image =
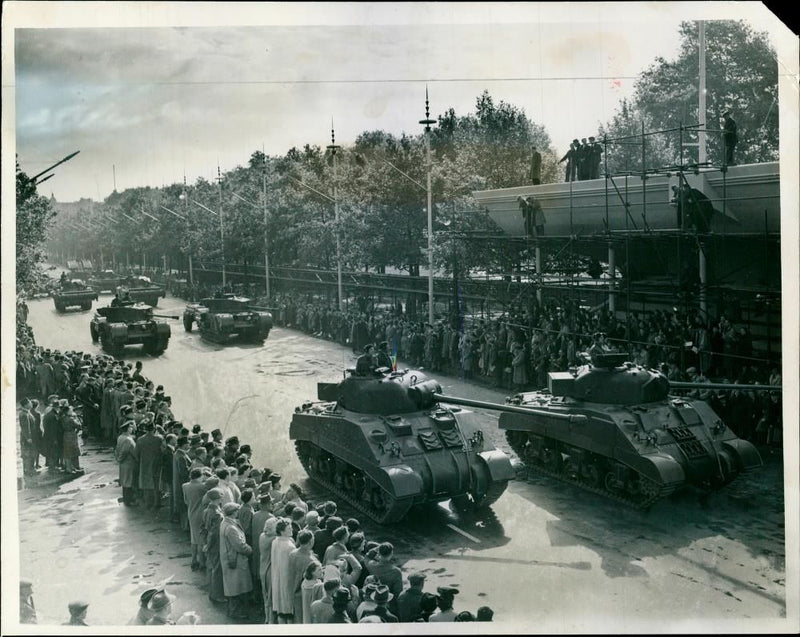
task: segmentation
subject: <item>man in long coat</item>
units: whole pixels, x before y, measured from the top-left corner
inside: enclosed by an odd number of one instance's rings
[[[183,494],[182,485],[190,479],[189,474],[189,468],[192,461],[188,454],[189,444],[188,436],[180,436],[177,441],[177,447],[173,457],[172,490],[175,513],[178,517],[182,529],[186,530],[188,527],[188,511]]]
[[[156,508],[159,504],[158,490],[160,478],[161,464],[161,458],[163,438],[154,432],[154,425],[150,420],[144,424],[145,434],[137,441],[136,454],[139,461],[139,487],[142,493],[143,502],[146,508]]]
[[[134,497],[134,489],[135,485],[134,478],[137,464],[136,453],[136,443],[133,434],[134,421],[128,421],[122,425],[120,434],[117,440],[115,451],[115,458],[119,465],[119,483],[122,489],[123,499],[123,503],[127,506],[135,506]]]
[[[301,586],[307,566],[313,561],[317,561],[315,554],[313,552],[314,538],[314,534],[310,531],[304,529],[299,532],[297,536],[297,547],[289,555],[288,561],[289,581],[289,587],[293,592],[294,623],[298,624],[303,623],[302,608],[302,591]]]
[[[187,509],[190,533],[191,551],[192,560],[191,567],[193,571],[201,567],[203,560],[203,554],[201,550],[201,531],[204,511],[202,507],[203,497],[208,490],[203,481],[203,472],[200,468],[191,469],[190,481],[182,485],[184,499]]]
[[[237,619],[246,617],[243,596],[249,594],[253,588],[249,565],[249,557],[253,549],[246,543],[245,535],[236,515],[241,505],[235,503],[226,503],[223,507],[223,512],[225,516],[220,525],[220,558],[223,577],[224,592],[228,600],[228,616]]]
[[[37,474],[34,467],[35,461],[35,455],[37,455],[34,430],[35,424],[34,418],[31,412],[31,403],[28,398],[24,398],[20,403],[21,410],[19,414],[20,436],[20,448],[23,465],[23,472],[25,476],[32,476]]]
[[[271,583],[272,576],[271,561],[271,548],[276,536],[277,517],[272,516],[264,522],[263,531],[258,535],[259,555],[260,560],[258,570],[265,616],[265,624],[271,624],[276,623],[276,619],[272,604]]]
[[[208,590],[209,599],[213,602],[225,602],[222,569],[220,558],[220,528],[223,517],[220,505],[222,490],[215,487],[207,492],[208,504],[203,514],[203,526],[202,531],[205,538],[204,551],[206,555],[206,563]]]
[[[286,624],[293,623],[294,605],[294,596],[290,586],[289,563],[289,556],[296,547],[292,539],[292,527],[289,519],[281,518],[276,525],[276,536],[271,547],[271,585],[272,607],[277,616],[278,624]]]

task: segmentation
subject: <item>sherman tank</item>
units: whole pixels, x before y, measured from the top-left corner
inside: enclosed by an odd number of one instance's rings
[[[221,297],[205,298],[196,303],[189,303],[183,311],[183,324],[186,331],[190,333],[196,323],[203,337],[214,342],[224,343],[235,339],[262,344],[268,336],[273,324],[272,313],[250,306],[250,299],[229,294]]]
[[[68,307],[80,307],[81,310],[89,310],[92,306],[92,301],[98,300],[98,295],[96,291],[85,284],[83,280],[79,279],[66,279],[61,281],[59,287],[53,290],[52,296],[56,310],[61,313],[65,312]]]
[[[158,306],[158,298],[165,298],[166,294],[165,287],[154,284],[149,277],[143,276],[130,276],[121,280],[119,285],[116,288],[116,296],[122,299],[146,304],[152,306]]]
[[[98,308],[90,324],[92,342],[100,341],[104,350],[117,357],[121,356],[126,345],[143,344],[145,352],[155,356],[165,352],[171,333],[170,325],[164,320],[155,320],[159,318],[179,319],[175,316],[155,314],[152,308],[144,303],[127,303]]]
[[[308,402],[297,408],[290,424],[290,438],[295,441],[298,457],[310,477],[377,522],[387,524],[401,520],[413,505],[452,499],[456,507],[488,507],[501,496],[514,473],[509,457],[493,446],[484,432],[486,427],[474,412],[439,404],[441,388],[439,383],[418,371],[391,371],[386,367],[365,376],[357,375],[354,370],[347,370],[341,383],[318,383],[318,402]]]
[[[589,364],[570,371],[549,373],[548,390],[522,393],[507,399],[507,405],[515,407],[515,411],[500,413],[499,428],[505,430],[509,444],[528,467],[612,498],[643,508],[683,487],[718,488],[729,483],[739,475],[762,465],[762,460],[754,445],[737,437],[705,401],[670,395],[670,383],[660,372],[629,363],[626,353],[592,354]]]

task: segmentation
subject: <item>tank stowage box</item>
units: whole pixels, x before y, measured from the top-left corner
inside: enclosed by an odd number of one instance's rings
[[[451,499],[457,507],[484,507],[493,503],[504,491],[513,474],[509,457],[493,446],[484,432],[485,426],[474,412],[438,404],[439,384],[418,371],[391,372],[384,368],[368,376],[350,374],[340,383],[319,383],[317,396],[322,402],[309,402],[296,409],[290,427],[290,438],[294,440],[299,458],[309,476],[379,523],[393,523],[404,517],[412,505]]]
[[[152,355],[160,355],[167,347],[171,332],[169,324],[165,321],[155,319],[164,316],[154,314],[152,307],[139,303],[133,304],[129,303],[98,308],[90,324],[90,331],[93,342],[100,341],[104,350],[117,357],[121,356],[126,345],[135,344],[143,344],[145,351]]]
[[[214,342],[224,343],[235,339],[255,343],[263,343],[268,336],[273,324],[272,313],[252,307],[248,298],[226,295],[222,297],[206,298],[196,303],[188,304],[183,313],[183,323],[186,331],[192,331],[194,325],[197,325],[203,337]]]
[[[737,437],[705,401],[669,396],[670,383],[661,373],[624,361],[627,354],[592,357],[592,363],[570,372],[549,373],[549,391],[521,393],[506,401],[517,410],[499,415],[499,427],[504,429],[511,447],[528,466],[619,500],[643,507],[685,486],[693,485],[705,488],[716,488],[726,485],[738,475],[763,464],[760,455],[752,444]]]

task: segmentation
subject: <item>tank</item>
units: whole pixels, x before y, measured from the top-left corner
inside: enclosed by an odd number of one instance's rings
[[[627,353],[593,354],[590,363],[570,371],[549,373],[548,390],[520,393],[506,400],[506,406],[515,408],[499,415],[499,428],[506,431],[508,443],[528,467],[612,498],[643,508],[683,487],[718,488],[729,483],[739,475],[762,465],[762,460],[755,446],[735,435],[705,401],[670,395],[670,383],[661,373],[627,362]]]
[[[395,371],[381,368],[373,374],[363,377],[348,369],[341,383],[318,383],[318,402],[307,402],[295,410],[290,426],[290,438],[294,440],[299,459],[309,476],[376,522],[386,525],[401,520],[413,505],[451,499],[458,509],[488,507],[501,496],[514,473],[509,457],[493,446],[485,432],[486,426],[475,413],[461,408],[438,404],[439,383],[418,371]]]
[[[98,294],[94,289],[86,285],[82,279],[66,279],[61,281],[58,287],[52,291],[52,296],[56,310],[61,313],[65,312],[68,307],[78,307],[82,310],[89,310],[92,306],[92,301],[98,300]]]
[[[196,303],[187,304],[182,317],[185,330],[190,333],[196,323],[203,338],[220,343],[225,343],[236,339],[261,344],[268,336],[273,324],[273,319],[270,312],[251,306],[250,299],[229,294],[221,297],[205,298]]]
[[[113,270],[108,269],[96,272],[89,278],[89,284],[99,292],[114,292],[120,283],[120,277]]]
[[[175,316],[155,314],[152,307],[141,303],[126,303],[98,308],[90,324],[92,342],[100,341],[104,350],[117,357],[122,355],[126,345],[143,344],[145,352],[155,356],[160,355],[167,347],[171,332],[169,324],[163,320],[155,320],[159,318],[179,319]]]
[[[153,284],[149,277],[143,276],[130,276],[121,279],[119,284],[116,288],[116,296],[124,300],[130,300],[137,302],[144,303],[151,306],[158,306],[158,298],[165,298],[166,292],[165,287]]]

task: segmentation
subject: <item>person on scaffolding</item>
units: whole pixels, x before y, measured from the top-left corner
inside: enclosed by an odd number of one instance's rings
[[[518,203],[522,213],[524,224],[525,235],[529,237],[538,237],[544,235],[544,229],[545,217],[541,205],[536,197],[530,195],[526,197],[518,196]]]
[[[711,228],[711,221],[715,210],[709,198],[699,190],[691,187],[685,182],[682,187],[672,186],[673,196],[672,203],[677,206],[677,220],[679,229],[683,229],[684,218],[689,221],[693,230],[699,233],[708,233]]]
[[[737,128],[736,122],[732,119],[730,110],[726,110],[722,115],[724,123],[722,136],[723,140],[724,158],[723,167],[736,165],[733,156],[735,147],[738,141]]]

